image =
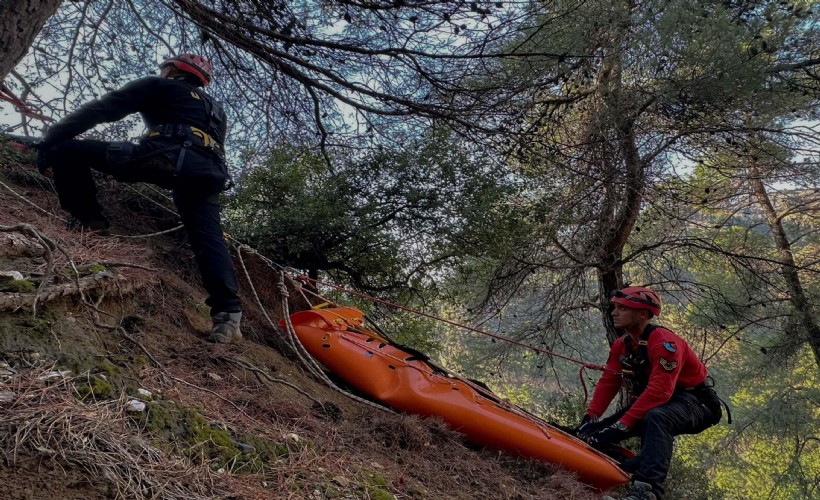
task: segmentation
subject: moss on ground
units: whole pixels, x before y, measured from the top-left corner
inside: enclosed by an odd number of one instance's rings
[[[271,468],[276,461],[288,456],[290,452],[287,446],[258,436],[246,435],[239,440],[254,447],[254,452],[243,454],[240,450],[236,441],[227,430],[211,424],[204,416],[195,409],[184,407],[174,401],[168,400],[147,402],[147,412],[137,419],[139,424],[161,442],[162,446],[187,457],[196,463],[209,463],[214,470],[224,468],[233,472],[260,473]]]
[[[162,443],[165,447],[184,455],[198,463],[211,462],[215,461],[223,465],[240,453],[232,443],[230,437],[226,431],[212,428],[208,421],[198,412],[192,409],[184,407],[173,401],[167,400],[147,402],[147,411],[139,417],[140,425]]]
[[[107,377],[112,378],[120,378],[120,368],[108,360],[104,358],[96,367],[100,373],[104,373]]]
[[[395,496],[387,490],[388,481],[382,474],[372,471],[364,471],[363,475],[364,483],[363,489],[367,492],[368,497],[374,500],[394,500]]]
[[[0,285],[0,292],[21,293],[30,293],[36,291],[36,286],[30,281],[25,279],[19,280],[15,279]]]
[[[93,263],[95,264],[90,264],[87,268],[88,271],[92,273],[97,273],[101,272],[106,271],[107,268],[103,265],[98,263]]]
[[[92,376],[85,382],[75,387],[78,394],[82,400],[90,400],[111,399],[115,397],[115,388],[112,383],[100,376]]]

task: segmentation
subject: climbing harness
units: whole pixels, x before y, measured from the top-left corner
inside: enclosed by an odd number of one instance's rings
[[[225,153],[222,144],[217,141],[208,133],[198,128],[193,126],[174,124],[164,124],[149,127],[147,132],[144,138],[154,138],[158,137],[175,138],[180,138],[191,142],[191,145],[202,147],[212,152],[224,160]]]
[[[642,333],[638,341],[637,349],[633,349],[633,340],[630,335],[626,335],[624,339],[627,354],[620,356],[619,361],[623,367],[622,374],[624,380],[628,383],[627,390],[631,402],[638,398],[646,388],[648,382],[651,369],[648,351],[648,341],[650,336],[657,326],[650,324]]]
[[[192,125],[180,124],[161,124],[149,126],[147,133],[143,137],[147,139],[162,137],[171,139],[178,143],[173,146],[181,148],[174,170],[175,177],[181,171],[187,150],[192,147],[198,147],[216,156],[221,173],[225,176],[224,190],[230,189],[234,184],[232,177],[227,166],[223,144],[219,140],[219,132],[222,122],[223,110],[222,106],[197,89],[192,89],[191,94],[192,98],[201,102],[208,120],[206,131]],[[153,155],[159,153],[155,151],[148,154]]]

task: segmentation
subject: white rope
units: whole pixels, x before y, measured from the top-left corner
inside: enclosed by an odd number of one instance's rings
[[[329,387],[347,397],[368,406],[390,413],[396,413],[390,409],[355,395],[339,387],[330,379],[312,356],[307,351],[297,336],[290,318],[288,300],[289,295],[284,281],[285,273],[283,269],[279,274],[278,288],[282,299],[282,306],[283,318],[291,346],[297,356],[308,371]],[[262,256],[249,246],[243,244],[237,247],[237,254],[244,273],[258,306],[275,332],[278,328],[268,314],[260,299],[252,282],[241,254],[242,247],[257,255]]]

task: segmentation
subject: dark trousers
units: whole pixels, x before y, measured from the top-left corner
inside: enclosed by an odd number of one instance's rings
[[[673,453],[674,436],[686,434],[697,434],[718,423],[722,415],[720,401],[712,388],[704,387],[693,391],[680,390],[674,393],[670,401],[647,412],[641,426],[634,430],[641,436],[641,453],[633,463],[624,464],[624,470],[634,473],[632,478],[651,484],[659,498],[664,492],[663,484],[667,476]]]
[[[221,224],[217,189],[212,177],[200,182],[195,178],[177,179],[181,166],[187,172],[222,172],[209,156],[189,150],[184,157],[184,165],[177,165],[181,147],[171,142],[153,141],[136,145],[88,140],[70,140],[62,143],[49,152],[48,161],[53,170],[55,185],[62,208],[81,221],[103,219],[103,210],[97,199],[97,189],[91,173],[92,169],[113,175],[115,179],[125,182],[146,182],[173,189],[173,199],[181,217],[197,262],[204,286],[209,295],[205,303],[211,307],[211,313],[241,311],[235,268],[224,239]]]
[[[241,305],[237,294],[238,284],[233,261],[227,249],[220,222],[220,209],[217,194],[205,195],[176,188],[173,193],[173,198],[184,225],[202,277],[204,288],[210,293],[205,303],[210,306],[212,315],[219,312],[241,312]]]

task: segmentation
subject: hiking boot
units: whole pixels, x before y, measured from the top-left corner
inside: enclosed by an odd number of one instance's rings
[[[632,484],[632,489],[626,496],[620,497],[620,500],[658,500],[658,496],[654,492],[651,484],[641,481],[635,480]],[[619,500],[608,495],[601,498],[601,500]]]
[[[212,315],[213,327],[211,331],[211,335],[208,340],[215,343],[232,343],[237,342],[242,339],[240,328],[240,324],[242,312],[221,312]]]
[[[73,231],[84,232],[91,232],[100,235],[108,235],[110,224],[104,217],[88,219],[80,219],[72,216],[66,223],[66,228]]]

